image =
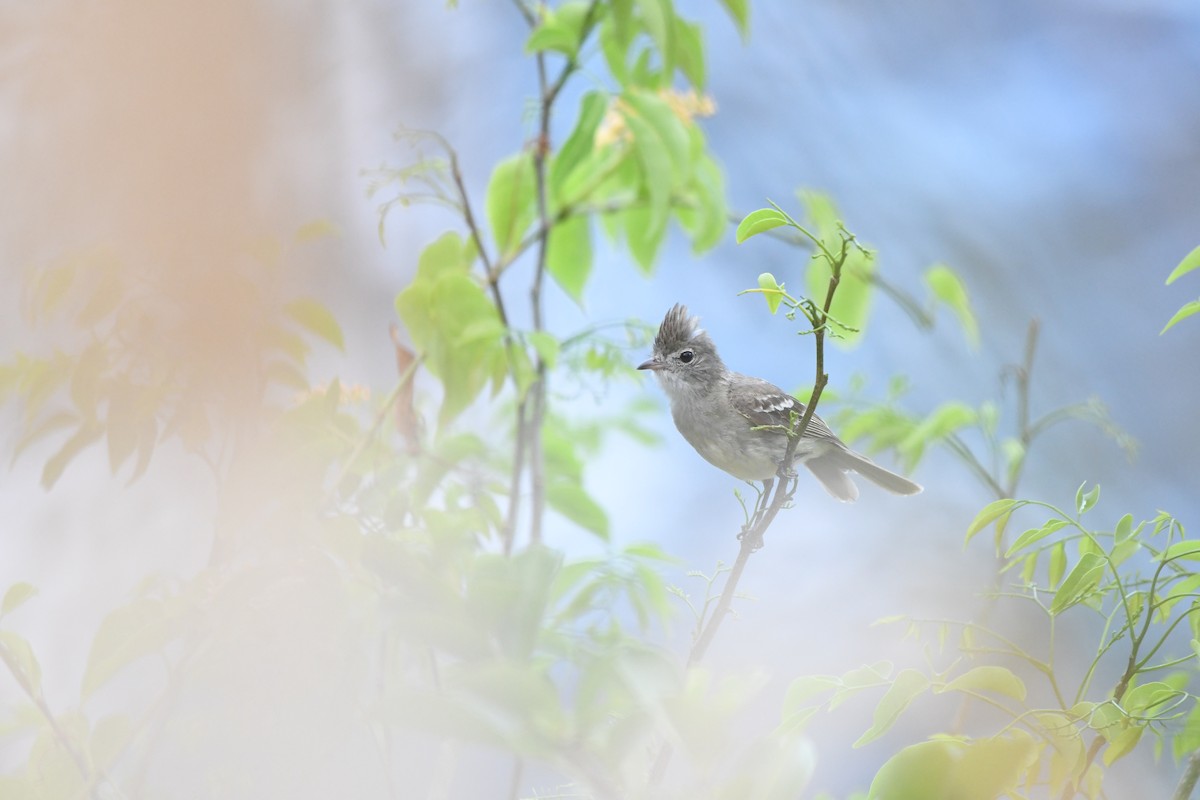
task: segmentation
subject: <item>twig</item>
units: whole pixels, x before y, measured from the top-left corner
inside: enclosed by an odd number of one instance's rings
[[[843,240],[842,250],[836,257],[825,251],[829,259],[831,274],[824,303],[820,309],[804,310],[813,326],[816,356],[814,387],[802,416],[788,433],[789,441],[773,482],[760,500],[754,514],[739,533],[740,545],[738,554],[726,580],[719,601],[690,649],[685,669],[689,669],[702,659],[729,611],[739,582],[749,557],[763,546],[763,536],[781,509],[794,496],[797,480],[792,464],[796,449],[808,428],[828,378],[824,368],[824,343],[833,299],[841,278],[841,270],[846,254],[846,242]],[[656,787],[665,776],[673,751],[671,744],[664,742],[651,768],[649,787]]]

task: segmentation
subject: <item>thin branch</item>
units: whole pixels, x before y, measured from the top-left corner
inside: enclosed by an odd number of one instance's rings
[[[833,298],[840,282],[842,266],[845,260],[847,242],[843,240],[841,252],[835,257],[822,246],[822,250],[829,255],[831,274],[823,306],[804,310],[813,326],[816,354],[814,387],[803,414],[788,434],[788,443],[774,480],[770,481],[751,518],[741,527],[739,551],[723,587],[719,600],[689,652],[685,668],[689,669],[703,658],[729,612],[737,587],[750,556],[763,546],[763,538],[778,513],[794,496],[797,480],[792,464],[796,449],[808,428],[828,378],[824,368],[824,344]],[[664,777],[673,753],[670,743],[664,743],[654,761],[649,778],[649,787],[656,787]]]
[[[569,57],[554,82],[549,84],[545,53],[539,52],[536,57],[540,103],[538,131],[532,158],[535,176],[537,209],[540,228],[537,241],[536,264],[530,294],[534,332],[544,331],[542,291],[546,272],[549,236],[552,228],[547,173],[547,161],[550,150],[550,123],[554,104],[566,82],[578,67],[576,56]],[[535,543],[542,541],[542,527],[546,501],[542,431],[546,409],[546,388],[547,366],[539,351],[535,356],[536,379],[529,389],[530,406],[524,432],[528,442],[525,448],[529,464],[531,492],[530,542]],[[580,43],[587,38],[595,22],[600,0],[592,0],[585,14],[581,28]],[[533,24],[532,15],[524,5],[517,2],[528,21]]]

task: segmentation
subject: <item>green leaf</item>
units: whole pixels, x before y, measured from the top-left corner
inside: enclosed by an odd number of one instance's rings
[[[960,402],[953,401],[942,404],[912,430],[899,445],[901,451],[919,453],[926,445],[940,440],[976,422],[978,415],[974,409]]]
[[[1187,273],[1200,268],[1200,245],[1189,253],[1175,268],[1166,280],[1166,284],[1169,285],[1177,279]]]
[[[37,594],[38,590],[31,584],[24,582],[16,582],[9,586],[4,595],[3,599],[0,603],[0,617],[8,614]]]
[[[1132,515],[1128,513],[1121,517],[1116,526],[1114,532],[1114,544],[1121,544],[1130,538],[1133,533],[1133,520]]]
[[[605,540],[609,539],[609,521],[605,511],[579,484],[568,480],[555,480],[548,485],[546,498],[549,506],[568,519]]]
[[[993,665],[984,665],[972,669],[952,680],[939,690],[939,692],[960,691],[985,691],[998,693],[1023,702],[1026,696],[1026,688],[1022,680],[1008,669]]]
[[[860,339],[867,322],[872,293],[871,281],[875,268],[873,257],[855,244],[845,244],[846,254],[842,269],[842,276],[830,312],[831,316],[843,326],[836,329],[839,335],[833,340],[842,346],[851,346]],[[842,250],[845,232],[836,207],[829,197],[818,192],[804,191],[799,196],[815,229],[815,233],[829,251],[836,255]],[[814,298],[825,298],[832,269],[825,259],[815,257],[810,260],[806,275],[807,294]]]
[[[553,226],[547,238],[546,269],[563,290],[578,304],[582,304],[584,287],[592,269],[593,250],[590,221],[584,216],[572,216]]]
[[[115,609],[104,618],[92,642],[85,671],[82,679],[81,692],[85,699],[127,665],[164,647],[173,636],[171,620],[166,604],[154,599],[139,599],[128,605]]]
[[[514,254],[525,232],[534,221],[536,214],[535,202],[536,194],[535,174],[531,155],[526,152],[521,152],[502,161],[494,168],[487,188],[485,202],[486,212],[500,258],[507,259]]]
[[[781,719],[785,720],[793,715],[806,710],[808,701],[817,695],[835,688],[839,685],[838,679],[832,676],[821,675],[802,676],[795,679],[789,684],[782,707]]]
[[[913,669],[905,669],[900,672],[876,708],[872,727],[854,743],[853,747],[858,748],[882,736],[894,723],[915,698],[929,688],[929,682],[925,675]]]
[[[1175,313],[1160,332],[1161,335],[1181,321],[1200,312],[1200,300],[1188,302]]]
[[[743,39],[747,38],[749,33],[749,5],[748,0],[721,0],[721,3],[734,22]]]
[[[1177,559],[1200,560],[1200,540],[1182,540],[1171,545],[1160,554],[1159,559],[1162,562],[1172,561]]]
[[[681,17],[674,15],[674,40],[676,45],[677,65],[692,85],[701,92],[704,88],[706,76],[703,37],[703,31],[700,25],[688,22]]]
[[[495,554],[480,554],[475,557],[467,583],[466,611],[469,619],[479,624],[494,637],[504,654],[510,658],[525,659],[532,652],[542,628],[549,597],[562,564],[562,554],[536,544],[510,558]]]
[[[553,369],[557,362],[560,351],[560,343],[554,335],[546,331],[531,331],[525,335],[529,342],[549,369]]]
[[[1081,556],[1080,560],[1066,577],[1056,593],[1050,609],[1052,614],[1056,615],[1079,602],[1096,587],[1104,573],[1106,565],[1104,558],[1099,555],[1089,553]]]
[[[1102,760],[1105,766],[1109,767],[1118,759],[1132,751],[1136,746],[1145,730],[1145,726],[1135,725],[1126,728],[1112,738],[1108,740],[1108,745],[1103,753]]]
[[[956,794],[954,774],[958,763],[966,746],[961,742],[948,739],[937,739],[908,746],[902,749],[884,763],[872,781],[868,797],[872,800],[968,800],[967,796]]]
[[[626,108],[625,119],[634,135],[636,148],[639,138],[645,139],[656,138],[662,145],[661,151],[666,157],[665,163],[671,167],[671,180],[667,190],[684,182],[690,170],[691,143],[687,127],[663,97],[658,94],[640,89],[629,89],[621,96]],[[656,147],[655,154],[660,152]]]
[[[587,15],[589,4],[575,0],[569,0],[555,9],[543,8],[541,22],[531,33],[525,44],[525,53],[531,54],[548,50],[557,51],[571,58],[577,55],[582,42],[584,32],[583,28]]]
[[[979,512],[967,530],[965,543],[969,543],[972,538],[987,525],[1010,512],[1021,503],[1012,499],[1002,499],[991,502]]]
[[[1051,590],[1057,587],[1064,574],[1066,565],[1065,541],[1059,541],[1050,550],[1048,586]]]
[[[979,344],[979,333],[978,324],[972,310],[966,288],[957,274],[944,264],[935,264],[925,274],[925,279],[935,298],[946,304],[957,317],[972,347],[977,348]]]
[[[32,649],[27,640],[12,631],[0,630],[0,658],[25,692],[33,698],[41,698],[41,675],[40,666]]]
[[[1077,513],[1082,514],[1094,507],[1098,501],[1100,490],[1099,485],[1094,485],[1090,491],[1084,493],[1083,489],[1087,482],[1083,482],[1077,491],[1075,502]]]
[[[787,217],[774,208],[763,208],[754,211],[744,217],[738,226],[735,235],[735,241],[739,244],[751,237],[772,229],[789,224]]]
[[[758,284],[767,303],[769,309],[772,314],[775,314],[783,298],[783,286],[779,284],[773,275],[767,271],[759,275],[758,280]]]
[[[674,71],[675,54],[673,44],[674,29],[672,24],[675,14],[670,0],[636,0],[643,25],[657,48],[663,67],[663,73],[669,77]]]
[[[1026,530],[1014,541],[1005,554],[1006,559],[1030,545],[1060,530],[1068,525],[1066,521],[1059,519],[1052,519],[1040,528]]]
[[[676,208],[676,215],[682,225],[692,238],[693,253],[698,255],[710,249],[720,242],[727,227],[727,208],[724,176],[719,166],[701,150],[701,155],[696,158],[692,166],[692,179],[686,190],[686,197],[691,203],[690,207],[684,204]]]
[[[300,298],[286,305],[284,309],[285,313],[305,329],[328,342],[340,350],[344,350],[344,340],[342,331],[334,315],[320,302],[312,298]]]
[[[658,224],[649,210],[644,208],[632,208],[625,211],[620,215],[623,222],[626,239],[631,253],[642,272],[647,275],[651,272],[659,249],[665,237],[666,229],[665,224]]]
[[[590,91],[581,98],[579,115],[573,130],[551,161],[548,172],[548,180],[552,195],[560,204],[568,200],[564,193],[567,180],[575,170],[596,149],[595,136],[598,127],[604,117],[609,105],[609,95],[600,91]]]

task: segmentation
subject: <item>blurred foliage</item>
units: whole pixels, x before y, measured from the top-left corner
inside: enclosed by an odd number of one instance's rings
[[[690,573],[706,585],[702,602],[664,578],[677,562],[654,544],[613,545],[608,512],[588,491],[586,464],[617,432],[652,445],[645,398],[582,420],[567,413],[569,400],[632,376],[630,349],[644,347],[653,329],[635,320],[559,333],[543,325],[542,276],[581,305],[595,269],[595,236],[609,235],[649,274],[673,224],[700,254],[720,241],[728,222],[723,175],[696,120],[714,112],[706,87],[705,31],[666,0],[516,5],[530,26],[522,47],[542,75],[537,135],[494,167],[481,206],[468,197],[453,146],[439,134],[404,131],[415,160],[372,174],[381,214],[422,201],[452,209],[457,228],[437,235],[415,259],[415,276],[394,301],[408,339],[396,334],[397,378],[387,394],[335,379],[313,385],[306,364],[315,343],[344,347],[337,319],[321,301],[286,291],[290,251],[335,230],[328,221],[306,224],[288,242],[261,240],[221,263],[150,270],[102,249],[33,270],[22,301],[27,320],[49,344],[0,363],[0,397],[19,404],[14,457],[43,456],[42,484],[50,489],[92,444],[104,447],[111,471],[138,479],[168,446],[199,459],[216,485],[210,562],[188,578],[151,574],[98,624],[74,698],[47,697],[35,646],[20,630],[21,613],[42,599],[28,582],[9,586],[0,603],[0,660],[21,695],[4,701],[0,740],[29,754],[0,781],[0,796],[50,800],[79,797],[460,796],[480,751],[510,759],[513,778],[494,797],[547,797],[546,771],[560,779],[555,797],[795,799],[817,769],[808,725],[852,696],[880,695],[858,746],[883,743],[910,706],[936,694],[964,698],[976,730],[949,719],[924,741],[897,746],[863,787],[871,798],[956,798],[1100,795],[1108,768],[1147,741],[1181,759],[1200,750],[1200,712],[1189,689],[1199,647],[1200,547],[1169,514],[1094,525],[1100,489],[1080,490],[1069,512],[1033,499],[1013,499],[1032,446],[1053,424],[1082,418],[1132,448],[1094,400],[1031,416],[1027,398],[1036,332],[1013,376],[1018,395],[1011,429],[1001,434],[1000,402],[973,406],[950,397],[925,415],[903,409],[904,379],[894,379],[884,399],[862,400],[865,384],[840,391],[832,418],[848,440],[897,452],[912,469],[932,447],[947,447],[996,499],[970,525],[968,539],[990,528],[999,561],[995,603],[1031,604],[1046,620],[1052,649],[1042,654],[982,622],[893,618],[930,645],[921,667],[878,662],[836,675],[799,676],[789,685],[775,729],[746,733],[741,716],[766,681],[685,663],[668,641],[681,605],[703,621],[724,571]],[[788,230],[813,254],[804,286],[818,292],[835,260],[846,269],[826,323],[848,345],[864,336],[876,292],[899,304],[923,327],[948,310],[971,345],[980,338],[966,286],[950,267],[935,264],[924,274],[926,301],[884,281],[874,257],[844,226],[830,197],[805,191],[803,224],[773,205],[740,219],[736,240]],[[1088,614],[1103,622],[1091,668],[1078,679],[1057,670],[1052,644]],[[556,144],[543,135],[562,89],[584,67],[604,75],[579,100],[568,137]],[[817,324],[819,304],[764,273],[754,289],[776,311]],[[590,535],[598,555],[568,559],[539,535],[546,511]],[[534,266],[528,322],[519,322],[504,302],[521,260]],[[661,787],[648,782],[654,753],[665,742],[688,759]],[[314,767],[349,749],[366,756],[327,790]],[[745,0],[721,3],[744,37],[749,23]],[[1096,685],[1108,660],[1127,664],[1115,688]],[[1009,520],[1039,510],[1030,529],[1010,537]]]

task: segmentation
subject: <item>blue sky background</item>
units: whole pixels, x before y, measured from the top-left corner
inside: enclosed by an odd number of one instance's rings
[[[905,408],[921,414],[950,399],[974,404],[1001,396],[1001,365],[1018,360],[1029,319],[1042,322],[1032,402],[1036,411],[1097,396],[1142,447],[1135,463],[1086,425],[1069,423],[1048,436],[1033,454],[1024,494],[1068,506],[1080,481],[1102,483],[1101,519],[1150,517],[1161,507],[1194,524],[1199,517],[1200,322],[1191,319],[1161,338],[1157,333],[1176,308],[1200,295],[1200,273],[1165,288],[1164,277],[1200,240],[1200,14],[1195,3],[986,0],[882,4],[857,0],[754,4],[749,42],[743,43],[716,3],[680,3],[704,23],[717,116],[703,122],[713,151],[726,170],[731,205],[745,212],[773,199],[795,209],[795,189],[814,188],[834,197],[850,229],[877,250],[883,275],[923,297],[920,274],[935,261],[950,264],[965,278],[981,324],[983,345],[973,352],[946,314],[932,333],[919,332],[893,303],[878,297],[865,341],[827,356],[833,388],[860,374],[877,397],[895,374],[910,378]],[[525,25],[508,3],[464,0],[453,10],[436,3],[214,3],[211,24],[193,26],[182,13],[160,12],[142,30],[135,3],[91,21],[66,2],[0,12],[0,20],[20,34],[2,56],[13,68],[0,82],[0,176],[7,187],[0,264],[7,279],[74,246],[136,239],[148,209],[178,205],[184,218],[213,209],[282,232],[318,216],[336,221],[345,234],[306,255],[308,280],[331,301],[348,333],[348,357],[322,360],[317,374],[385,387],[394,375],[387,335],[394,295],[414,272],[418,249],[456,221],[434,208],[395,212],[383,248],[361,170],[408,158],[390,134],[401,125],[440,131],[458,148],[470,191],[480,205],[491,165],[522,147],[532,133],[533,62],[519,51]],[[715,668],[763,672],[771,680],[746,725],[770,722],[787,679],[807,672],[840,672],[876,658],[920,658],[893,630],[868,627],[887,613],[967,616],[993,571],[986,546],[961,547],[964,526],[989,497],[950,457],[933,452],[913,475],[928,488],[916,498],[896,498],[866,487],[857,505],[839,505],[808,480],[748,570],[743,589],[754,597],[722,632],[710,659]],[[30,617],[30,635],[47,653],[47,682],[69,692],[95,620],[152,568],[187,572],[204,562],[207,496],[177,483],[188,467],[167,461],[166,476],[114,496],[102,452],[84,458],[50,495],[37,488],[38,455],[27,456],[0,480],[1,583],[30,579],[48,599]],[[622,250],[604,247],[582,311],[557,289],[549,292],[549,324],[564,336],[585,324],[636,317],[654,323],[677,300],[701,314],[729,366],[792,388],[812,381],[811,343],[754,298],[735,296],[765,270],[798,288],[806,256],[774,241],[726,242],[699,260],[676,235],[652,278],[642,278]],[[618,439],[589,467],[588,485],[610,510],[615,544],[652,539],[702,571],[734,556],[740,511],[731,495],[737,483],[705,463],[675,434],[658,389],[647,379],[571,401],[580,416],[645,393],[660,401],[661,449]],[[861,788],[900,736],[851,752],[869,706],[821,722],[815,787],[842,793]],[[158,113],[152,98],[181,96],[173,83],[154,83],[155,63],[177,57],[166,46],[110,73],[88,71],[88,47],[136,55],[138,39],[180,43],[197,125]],[[1159,795],[1175,782],[1176,768],[1143,760],[1118,768],[1127,782]],[[217,164],[199,212],[190,211],[174,167]],[[563,524],[551,527],[551,542],[574,551],[594,550],[594,541]],[[560,142],[579,93],[604,81],[591,69],[561,101]],[[32,341],[7,306],[0,332],[5,351]],[[918,713],[902,729],[911,739],[929,732]],[[512,275],[513,308],[521,314],[523,274]],[[1003,624],[1033,626],[1036,619],[1016,613]]]

